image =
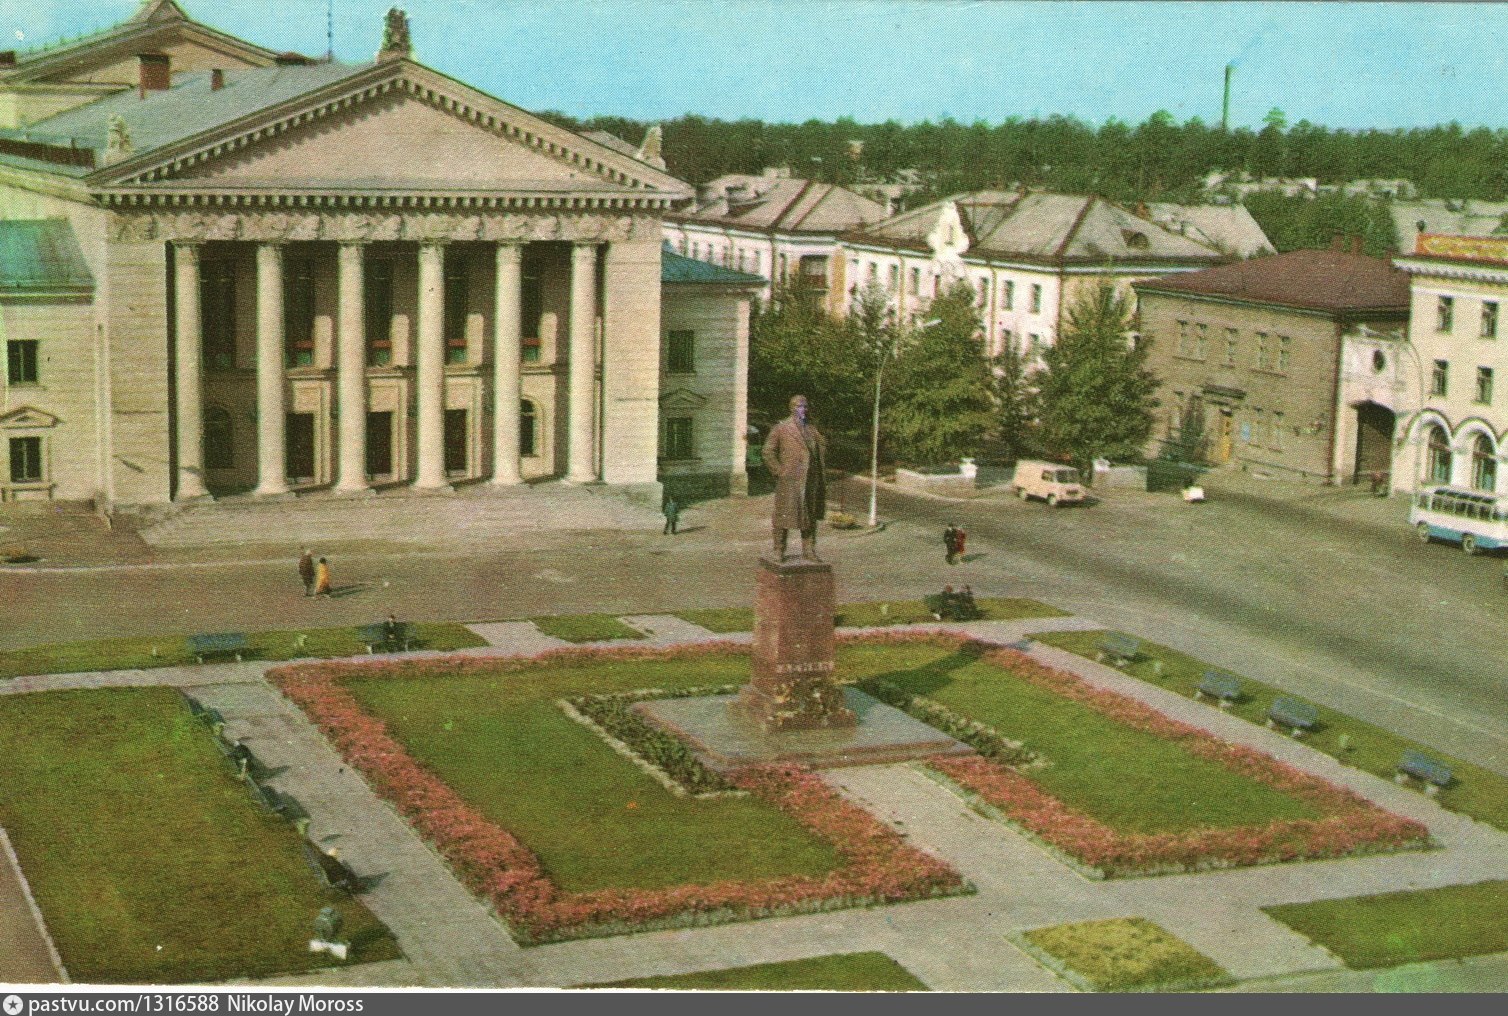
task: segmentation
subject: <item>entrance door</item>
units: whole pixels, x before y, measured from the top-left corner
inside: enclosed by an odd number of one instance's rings
[[[393,414],[389,410],[380,412],[368,412],[366,420],[366,473],[372,477],[392,476],[393,471]]]
[[[1374,473],[1387,474],[1391,469],[1392,441],[1396,424],[1395,413],[1377,403],[1367,402],[1356,406],[1357,441],[1354,482],[1359,482]]]
[[[467,409],[446,409],[444,416],[444,466],[447,474],[466,474],[468,470],[467,439]]]
[[[1222,409],[1219,414],[1218,423],[1217,451],[1216,455],[1218,463],[1223,464],[1229,461],[1233,452],[1233,433],[1234,429],[1233,412],[1228,409]]]
[[[290,483],[305,484],[313,482],[315,475],[315,415],[311,413],[289,413],[286,418],[286,442],[287,476]]]

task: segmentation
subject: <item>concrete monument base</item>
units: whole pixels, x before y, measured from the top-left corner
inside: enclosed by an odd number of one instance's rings
[[[770,731],[739,708],[739,696],[729,695],[666,699],[638,703],[632,708],[648,721],[685,742],[708,768],[723,772],[754,764],[797,763],[822,768],[895,762],[933,755],[962,755],[974,752],[969,746],[852,687],[837,688],[846,711],[854,715],[854,722],[848,726]]]

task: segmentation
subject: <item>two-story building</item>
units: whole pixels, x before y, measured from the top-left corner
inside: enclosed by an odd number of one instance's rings
[[[173,0],[147,0],[129,22],[64,46],[0,58],[0,251],[0,321],[7,358],[0,386],[0,426],[8,456],[0,482],[5,498],[91,499],[126,507],[241,493],[267,498],[320,490],[353,496],[391,485],[438,491],[466,481],[510,486],[538,478],[606,484],[656,499],[661,473],[704,474],[738,487],[743,464],[746,314],[759,280],[724,269],[692,276],[662,253],[661,216],[692,190],[651,163],[564,130],[414,61],[405,16],[391,12],[378,58],[356,65],[269,52],[192,21]]]
[[[1137,283],[1142,334],[1151,342],[1147,366],[1159,377],[1163,416],[1148,453],[1156,456],[1170,443],[1213,464],[1265,469],[1289,477],[1348,483],[1387,459],[1377,451],[1393,441],[1394,409],[1375,403],[1360,389],[1353,403],[1344,403],[1342,338],[1365,326],[1372,335],[1400,331],[1409,318],[1408,276],[1386,261],[1345,250],[1297,250],[1202,271]]]
[[[1399,407],[1403,424],[1394,465],[1394,489],[1411,489],[1428,484],[1447,484],[1487,493],[1508,493],[1508,391],[1508,322],[1503,319],[1508,303],[1508,237],[1465,237],[1424,233],[1417,237],[1413,255],[1396,260],[1409,279],[1412,308],[1405,355],[1411,357],[1418,374],[1416,402]]]

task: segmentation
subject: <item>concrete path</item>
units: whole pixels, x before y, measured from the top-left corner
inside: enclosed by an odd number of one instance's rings
[[[68,978],[45,927],[45,923],[31,896],[5,830],[0,829],[0,984],[44,984],[66,982]]]
[[[527,621],[466,624],[466,628],[486,641],[490,647],[501,649],[512,655],[535,655],[550,649],[567,647],[572,643],[544,634],[533,622]]]
[[[667,614],[650,615],[629,615],[619,618],[622,622],[643,633],[652,645],[665,645],[725,641],[729,639],[728,635],[719,634],[676,616]]]

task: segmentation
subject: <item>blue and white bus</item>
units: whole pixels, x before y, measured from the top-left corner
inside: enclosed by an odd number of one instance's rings
[[[1422,489],[1415,494],[1409,516],[1409,522],[1424,542],[1436,539],[1457,542],[1468,555],[1508,547],[1508,499],[1485,493],[1436,486]]]

